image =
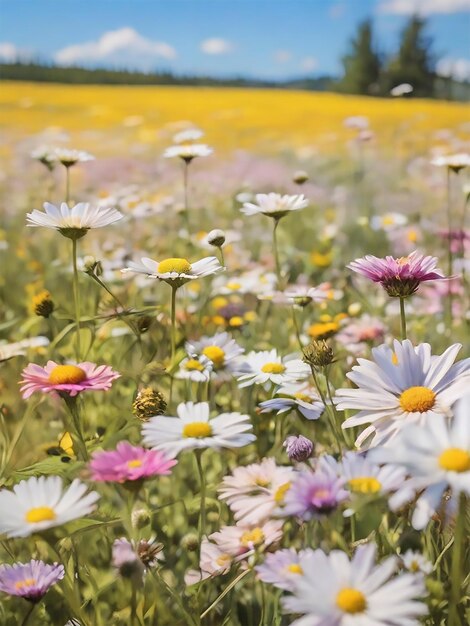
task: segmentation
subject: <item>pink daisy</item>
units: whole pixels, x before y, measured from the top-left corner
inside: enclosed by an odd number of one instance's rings
[[[120,483],[142,479],[158,475],[170,475],[170,469],[178,462],[173,459],[169,459],[161,452],[133,446],[128,441],[123,441],[117,444],[116,450],[110,451],[99,451],[95,452],[89,466],[92,472],[92,480],[103,482],[116,482]]]
[[[53,361],[49,361],[45,367],[31,363],[22,371],[21,389],[24,399],[28,398],[35,392],[41,392],[45,393],[56,392],[68,394],[72,397],[83,391],[109,390],[113,381],[121,376],[110,367],[87,362],[63,365],[57,364]]]
[[[436,268],[437,257],[424,256],[415,251],[406,257],[396,258],[389,256],[382,258],[368,255],[352,262],[346,267],[368,278],[374,282],[379,282],[391,297],[406,297],[416,292],[421,282],[445,278],[441,270]]]

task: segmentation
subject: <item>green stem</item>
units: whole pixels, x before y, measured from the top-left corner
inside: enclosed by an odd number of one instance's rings
[[[404,299],[405,298],[401,297],[399,299],[400,303],[400,307],[401,329],[401,336],[402,340],[408,339],[407,338],[407,326],[406,321],[405,306]]]
[[[137,591],[136,586],[133,582],[131,586],[132,587],[131,594],[131,603],[130,626],[134,626],[136,622],[137,618]]]
[[[273,233],[273,248],[275,260],[276,273],[278,285],[279,290],[282,284],[281,271],[279,257],[277,239],[277,228],[280,220],[275,218],[274,222]]]
[[[250,573],[251,573],[251,569],[246,569],[233,580],[216,599],[200,616],[201,620],[226,596],[237,583]]]
[[[200,482],[200,511],[198,528],[199,540],[199,545],[201,542],[206,533],[206,481],[202,465],[202,461],[201,459],[203,451],[202,449],[196,449],[195,452],[196,461]]]
[[[72,419],[70,426],[74,442],[74,449],[79,460],[88,461],[88,453],[85,440],[82,432],[80,415],[77,404],[77,398],[75,397],[68,396],[68,394],[64,394],[63,397],[68,408]]]
[[[303,347],[304,347],[302,343],[300,334],[300,330],[295,309],[295,305],[293,305],[292,308],[292,314],[294,327],[297,340],[301,351],[303,351]]]
[[[37,604],[32,604],[30,608],[26,614],[22,622],[22,626],[27,626],[27,625],[36,605]]]
[[[466,508],[466,497],[464,493],[460,493],[460,497],[459,508],[457,512],[456,522],[454,532],[454,543],[452,553],[451,575],[450,578],[451,582],[449,617],[448,626],[460,626],[460,622],[458,614],[458,605],[461,599],[460,594],[461,588],[462,566],[462,559],[464,551],[465,524]]]
[[[65,197],[65,201],[68,205],[70,198],[70,168],[66,166],[66,184]]]
[[[325,407],[326,412],[329,417],[330,425],[330,429],[335,441],[337,445],[339,455],[341,455],[342,450],[342,446],[337,432],[336,425],[336,418],[333,407],[335,405],[330,405],[327,401],[325,395],[322,390],[315,372],[315,368],[311,366],[312,375],[316,388]]]
[[[77,257],[77,241],[74,237],[72,240],[72,253],[73,275],[73,284],[74,306],[76,329],[76,358],[79,362],[81,357],[80,332],[80,300],[78,276]]]
[[[186,227],[189,236],[190,229],[189,210],[189,192],[188,188],[189,184],[188,178],[189,178],[189,161],[184,161],[183,179],[184,181],[184,211]]]
[[[172,286],[171,305],[171,366],[173,366],[175,361],[176,351],[176,296],[177,288],[174,286]]]
[[[218,247],[218,248],[220,255],[220,257],[221,265],[225,267],[225,262],[223,250],[221,246]]]

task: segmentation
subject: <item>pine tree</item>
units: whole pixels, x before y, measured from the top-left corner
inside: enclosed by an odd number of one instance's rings
[[[434,68],[434,57],[432,51],[432,39],[425,34],[426,20],[418,16],[412,16],[402,32],[399,50],[396,56],[391,60],[387,69],[384,74],[383,84],[386,91],[401,83],[410,83],[413,87],[413,95],[421,97],[433,96],[435,75]]]
[[[339,85],[339,89],[347,93],[358,94],[373,94],[377,92],[381,66],[380,56],[375,48],[373,40],[373,32],[371,20],[367,20],[359,24],[356,37],[351,42],[351,48],[349,53],[343,57],[342,61],[344,69],[344,76]]]

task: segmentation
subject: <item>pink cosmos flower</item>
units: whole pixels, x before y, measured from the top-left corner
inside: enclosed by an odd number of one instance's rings
[[[90,465],[93,480],[101,482],[116,482],[120,483],[142,479],[158,475],[170,475],[170,469],[178,462],[173,459],[168,459],[162,452],[155,450],[148,450],[144,448],[132,446],[128,441],[119,442],[115,451],[98,451],[94,453]]]
[[[350,263],[347,267],[352,270],[368,278],[374,282],[379,282],[391,297],[406,297],[416,292],[421,282],[445,278],[441,270],[436,268],[437,257],[424,256],[415,251],[406,257],[396,258],[389,256],[383,258],[367,255]]]
[[[65,393],[72,397],[83,391],[109,390],[113,381],[121,376],[109,366],[99,365],[89,362],[74,364],[61,365],[49,360],[45,367],[31,363],[22,371],[21,390],[24,399],[29,398],[35,392],[49,393],[54,392]]]

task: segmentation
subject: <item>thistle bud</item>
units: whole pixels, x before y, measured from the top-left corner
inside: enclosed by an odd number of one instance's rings
[[[290,436],[284,441],[283,446],[285,449],[290,461],[302,462],[308,460],[313,455],[314,449],[314,444],[308,439],[300,435],[296,436]]]
[[[303,361],[314,367],[323,367],[332,363],[334,359],[334,355],[333,350],[329,344],[325,341],[316,341],[314,340],[304,348],[303,353],[304,356]]]
[[[140,390],[132,406],[133,413],[135,417],[142,421],[147,421],[151,417],[157,415],[161,415],[165,412],[167,405],[165,398],[159,391],[148,387]]]
[[[218,229],[214,229],[208,233],[206,238],[208,243],[213,246],[220,248],[225,242],[226,238],[225,231]]]
[[[132,517],[131,515],[132,523],[133,527],[137,529],[141,529],[148,525],[151,521],[151,517],[150,513],[147,509],[139,508],[141,509],[136,509],[132,511]]]
[[[42,317],[47,318],[51,315],[54,309],[54,303],[49,292],[46,290],[40,291],[40,293],[33,297],[33,301],[34,313],[38,316]]]

